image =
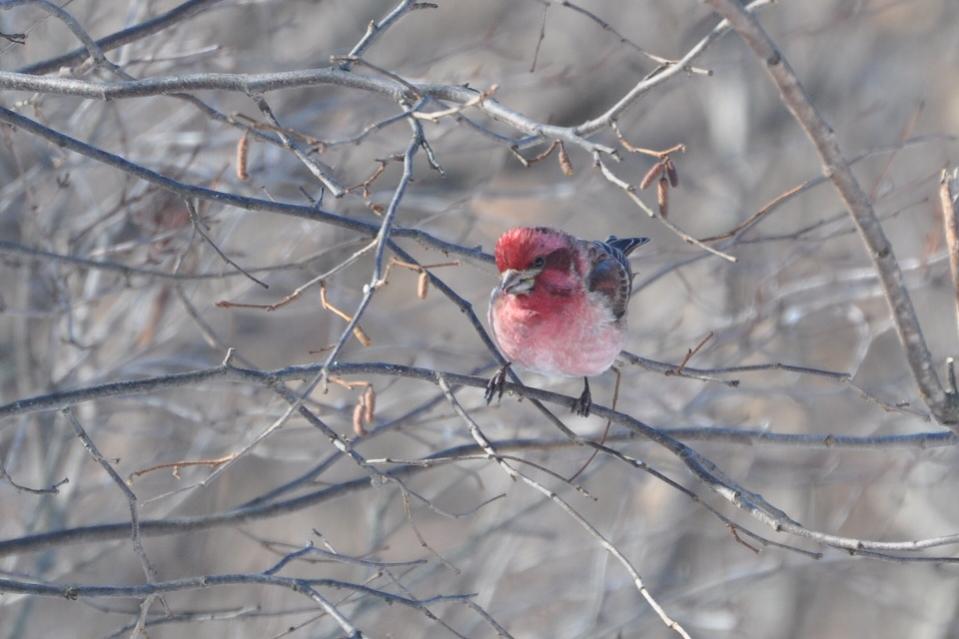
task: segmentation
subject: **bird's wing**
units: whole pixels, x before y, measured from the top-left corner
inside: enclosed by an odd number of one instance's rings
[[[603,242],[595,241],[590,243],[588,250],[590,267],[585,279],[588,291],[599,293],[605,297],[615,318],[619,319],[625,314],[631,291],[632,276],[631,269],[625,254],[616,246]]]

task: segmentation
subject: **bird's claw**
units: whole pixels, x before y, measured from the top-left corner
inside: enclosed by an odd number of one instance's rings
[[[571,408],[571,411],[582,417],[588,417],[590,413],[592,403],[591,394],[588,383],[587,381],[583,392],[579,398],[573,401]]]
[[[507,363],[498,370],[489,380],[486,386],[484,397],[488,406],[492,402],[494,398],[501,399],[505,389],[506,380],[510,365]]]

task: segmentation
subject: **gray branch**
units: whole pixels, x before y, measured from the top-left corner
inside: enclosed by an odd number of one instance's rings
[[[756,19],[734,0],[706,0],[716,12],[728,20],[760,61],[779,90],[781,99],[813,143],[823,165],[823,174],[831,180],[848,210],[873,261],[911,370],[923,398],[937,420],[959,432],[959,398],[944,389],[937,374],[899,265],[870,200],[857,181],[839,147],[835,133],[819,113],[786,59]]]

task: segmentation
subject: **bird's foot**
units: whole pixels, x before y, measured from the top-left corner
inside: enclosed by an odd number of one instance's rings
[[[500,399],[503,395],[508,372],[511,364],[507,363],[500,368],[489,380],[486,386],[484,397],[488,406],[492,402],[494,398]]]
[[[585,417],[589,416],[592,403],[591,394],[588,381],[584,379],[585,384],[583,392],[579,398],[573,401],[571,411],[580,416]]]

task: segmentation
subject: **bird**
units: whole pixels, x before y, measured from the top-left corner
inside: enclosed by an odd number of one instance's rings
[[[573,412],[588,417],[592,401],[588,378],[602,373],[611,367],[624,344],[627,330],[627,308],[632,289],[632,272],[627,258],[631,252],[650,241],[645,237],[618,238],[612,235],[605,241],[584,240],[550,227],[513,227],[500,236],[495,246],[495,261],[501,277],[490,298],[488,321],[495,342],[507,363],[494,374],[486,388],[485,398],[488,404],[496,397],[502,398],[507,373],[512,364],[552,377],[583,377],[584,391],[572,405]]]

